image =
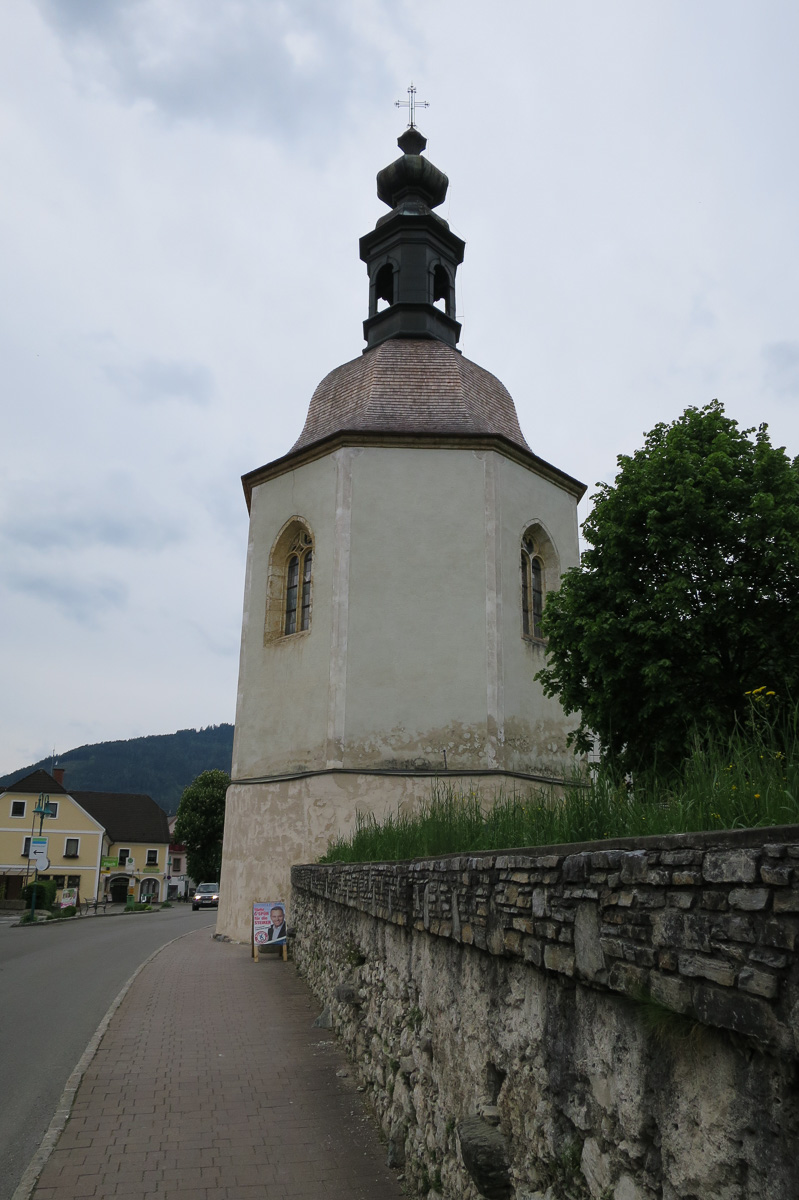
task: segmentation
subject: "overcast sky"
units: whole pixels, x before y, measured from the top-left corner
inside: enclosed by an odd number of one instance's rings
[[[797,152],[799,9],[793,0],[602,0],[520,0],[490,5],[469,0],[4,0],[0,6],[0,362],[2,366],[2,470],[0,474],[0,773],[83,743],[234,720],[247,522],[240,475],[286,452],[299,433],[313,388],[329,369],[360,354],[368,288],[356,244],[382,213],[373,178],[395,156],[404,119],[393,106],[413,79],[430,108],[418,115],[431,158],[452,180],[442,213],[468,244],[457,295],[464,353],[500,377],[513,394],[524,433],[535,452],[589,484],[614,478],[617,454],[633,451],[653,425],[717,397],[743,425],[768,421],[774,441],[799,454],[799,156]]]

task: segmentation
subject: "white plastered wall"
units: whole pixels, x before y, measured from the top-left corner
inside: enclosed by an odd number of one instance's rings
[[[239,937],[252,900],[285,898],[291,864],[319,857],[332,834],[351,831],[357,809],[382,815],[430,793],[430,778],[412,775],[415,770],[504,770],[556,775],[567,773],[572,760],[565,741],[572,724],[533,678],[543,662],[544,647],[521,638],[520,555],[521,537],[532,522],[546,530],[563,571],[578,561],[576,497],[557,484],[492,449],[386,447],[345,447],[259,485],[253,492],[233,770],[226,822],[219,929]],[[296,516],[307,522],[314,539],[313,599],[310,631],[265,643],[264,628],[270,550],[287,521]],[[336,770],[399,772],[392,776],[311,774],[310,778],[277,781],[275,776]],[[482,777],[480,788],[490,794],[490,781]]]

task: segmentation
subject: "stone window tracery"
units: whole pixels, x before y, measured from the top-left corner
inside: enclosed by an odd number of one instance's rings
[[[312,609],[313,537],[305,521],[299,517],[294,517],[284,526],[273,545],[269,560],[264,638],[264,644],[310,630]]]

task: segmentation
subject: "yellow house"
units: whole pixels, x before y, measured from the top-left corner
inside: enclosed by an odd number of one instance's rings
[[[21,895],[25,882],[34,877],[36,863],[31,856],[31,842],[45,837],[47,866],[39,871],[39,878],[54,878],[60,891],[65,887],[77,887],[81,900],[105,897],[124,902],[131,887],[137,899],[161,900],[166,897],[166,875],[168,870],[169,834],[167,815],[148,795],[68,790],[63,785],[63,770],[56,769],[53,776],[41,769],[8,787],[0,795],[0,886],[4,885],[5,897],[12,900]],[[41,796],[48,801],[48,814],[41,819],[34,811]]]

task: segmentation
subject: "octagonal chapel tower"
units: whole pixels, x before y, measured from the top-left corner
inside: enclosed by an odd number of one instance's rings
[[[448,178],[422,155],[426,139],[412,126],[398,140],[403,155],[377,175],[378,195],[391,209],[359,243],[370,281],[363,355],[333,370],[315,389],[300,438],[286,455],[243,476],[250,525],[232,778],[228,792],[218,929],[236,938],[249,938],[251,901],[288,898],[290,865],[319,857],[331,836],[353,830],[356,811],[382,815],[429,796],[435,777],[487,795],[562,776],[572,760],[565,741],[572,724],[533,678],[545,661],[539,618],[547,592],[557,587],[561,572],[578,562],[577,503],[585,487],[534,454],[520,430],[513,400],[500,381],[457,351],[456,274],[465,246],[434,211],[445,199]]]

